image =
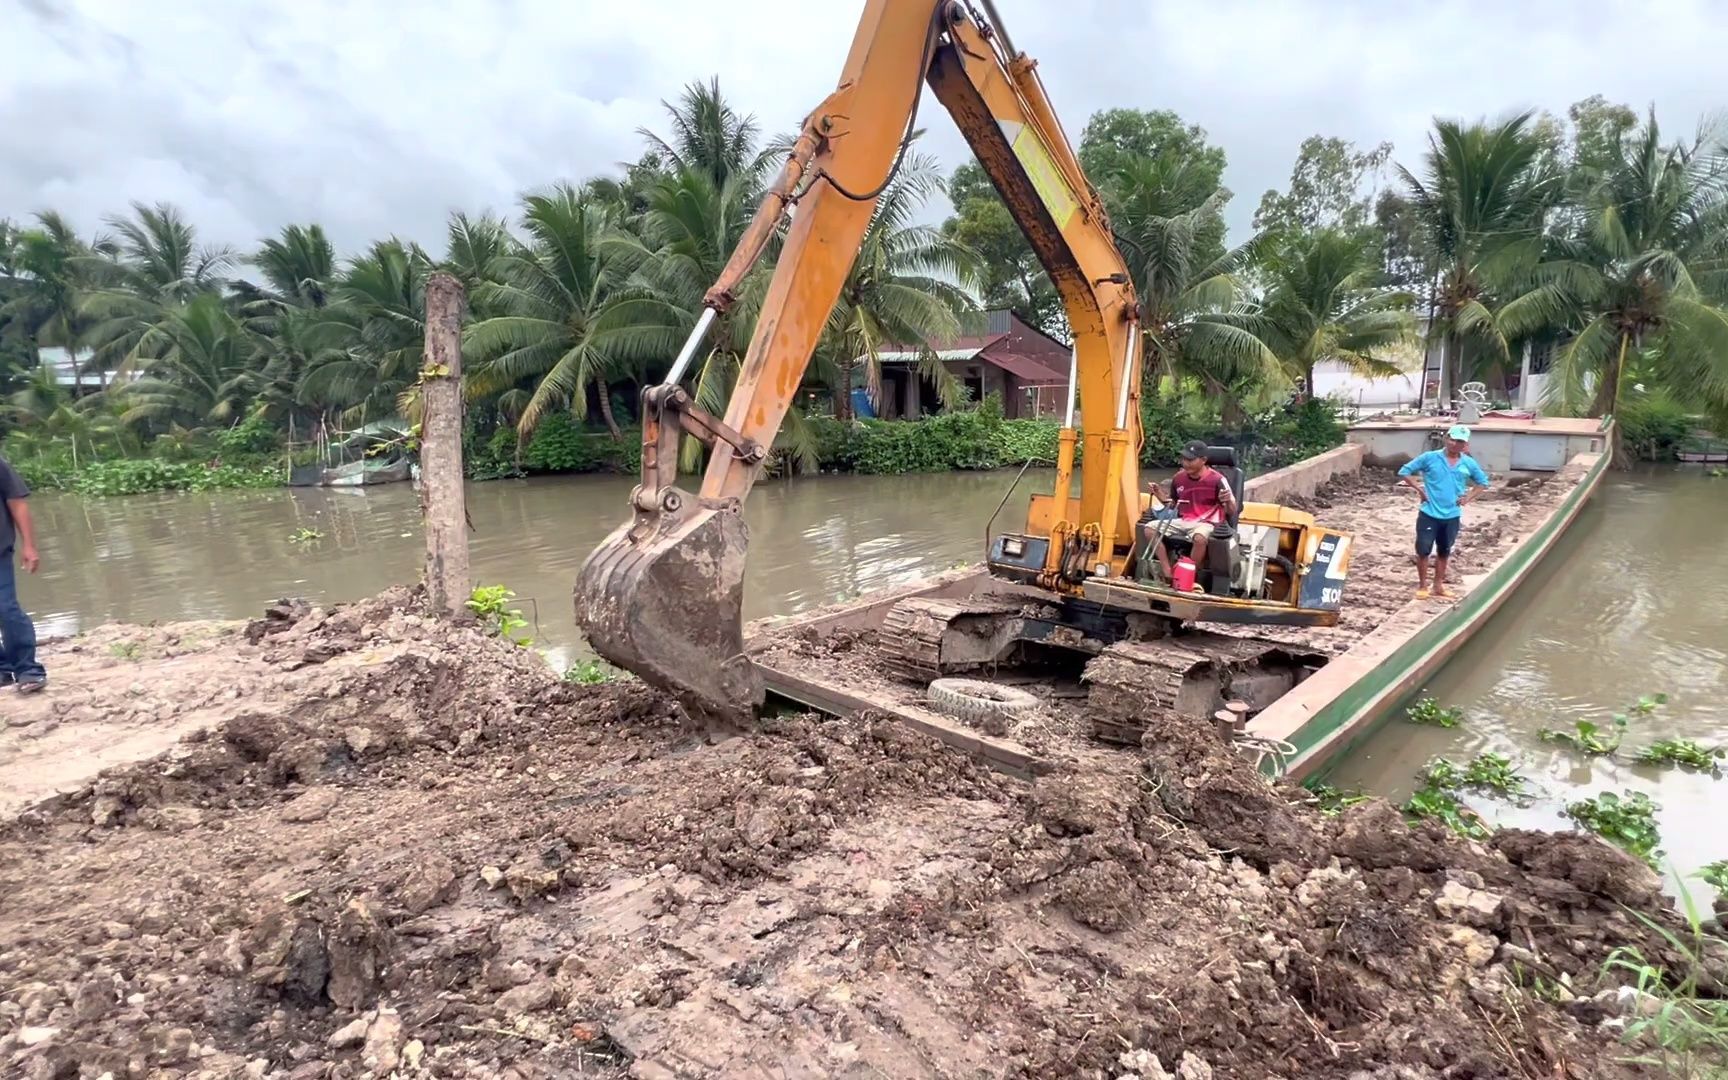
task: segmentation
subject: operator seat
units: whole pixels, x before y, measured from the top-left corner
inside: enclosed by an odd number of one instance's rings
[[[1239,523],[1240,510],[1245,499],[1245,476],[1243,470],[1238,466],[1235,446],[1208,446],[1206,460],[1208,465],[1223,476],[1234,497],[1234,507],[1229,516],[1227,522],[1232,534]]]
[[[1207,446],[1207,464],[1222,476],[1234,497],[1233,506],[1222,526],[1214,529],[1214,540],[1234,540],[1244,499],[1245,479],[1243,470],[1238,466],[1235,446]],[[1228,595],[1230,588],[1234,543],[1213,543],[1207,546],[1209,576],[1203,583],[1211,595]]]

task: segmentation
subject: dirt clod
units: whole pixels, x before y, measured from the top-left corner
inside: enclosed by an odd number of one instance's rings
[[[282,819],[286,822],[298,824],[312,823],[324,820],[335,807],[339,799],[337,792],[328,788],[316,788],[293,799],[282,811]]]

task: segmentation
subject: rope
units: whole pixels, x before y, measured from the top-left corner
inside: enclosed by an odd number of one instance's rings
[[[1296,756],[1298,751],[1294,745],[1284,740],[1248,734],[1239,734],[1233,740],[1233,748],[1241,752],[1252,752],[1255,769],[1260,770],[1269,757],[1273,763],[1272,778],[1278,778],[1286,772],[1288,760]]]

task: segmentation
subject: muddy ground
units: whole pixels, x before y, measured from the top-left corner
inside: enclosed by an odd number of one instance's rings
[[[1654,874],[1594,839],[1503,831],[1481,846],[1428,826],[1412,829],[1378,800],[1329,819],[1260,777],[1209,733],[1165,724],[1156,744],[1028,785],[997,775],[885,718],[781,716],[754,733],[718,741],[689,732],[666,699],[633,681],[588,688],[562,683],[533,653],[421,616],[406,592],[326,612],[285,607],[249,628],[112,629],[49,650],[56,685],[12,731],[89,747],[81,732],[167,729],[181,732],[170,748],[27,807],[0,826],[0,1074],[9,1077],[882,1077],[1613,1077],[1643,1075],[1615,1040],[1617,996],[1597,980],[1608,952],[1630,942],[1659,963],[1675,959],[1627,910],[1662,911]],[[7,721],[26,716],[20,698],[2,697]],[[16,795],[20,755],[5,770]]]

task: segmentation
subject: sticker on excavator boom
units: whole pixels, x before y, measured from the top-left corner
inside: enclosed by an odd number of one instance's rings
[[[1057,227],[1064,230],[1080,206],[1035,131],[1029,125],[1003,125],[1019,129],[1010,134],[1011,147]]]
[[[1347,573],[1350,539],[1348,535],[1322,531],[1312,561],[1301,582],[1299,608],[1313,610],[1336,610],[1342,607],[1342,594]]]

